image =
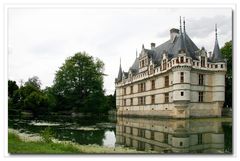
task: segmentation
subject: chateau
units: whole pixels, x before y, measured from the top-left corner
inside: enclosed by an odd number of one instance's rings
[[[215,27],[215,42],[213,52],[208,53],[203,47],[199,49],[187,34],[185,27],[185,20],[183,20],[183,30],[182,27],[181,17],[180,20],[180,29],[176,29],[174,28],[170,30],[170,39],[164,43],[155,47],[155,43],[151,43],[151,49],[146,49],[142,44],[142,50],[136,58],[133,64],[127,72],[122,71],[121,62],[120,65],[118,76],[115,80],[117,115],[132,116],[157,116],[171,118],[207,117],[221,117],[221,113],[225,97],[225,74],[227,69],[226,62],[221,54],[217,37],[217,27]]]

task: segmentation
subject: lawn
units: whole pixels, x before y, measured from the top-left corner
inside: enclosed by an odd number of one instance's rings
[[[82,145],[70,142],[58,141],[48,142],[36,140],[32,141],[30,140],[32,139],[27,137],[29,136],[22,137],[24,136],[19,135],[19,133],[14,133],[10,131],[9,133],[8,131],[8,152],[11,154],[85,154],[92,154],[121,153],[147,153],[142,151],[137,151],[137,150],[119,146],[120,147],[105,147],[93,144],[91,145]],[[156,153],[152,151],[148,153]]]
[[[10,154],[69,154],[80,153],[80,151],[72,145],[68,144],[54,143],[48,143],[39,141],[37,142],[26,142],[21,140],[17,134],[9,133],[8,134],[8,149]]]

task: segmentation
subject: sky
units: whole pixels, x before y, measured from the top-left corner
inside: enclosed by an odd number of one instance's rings
[[[225,42],[232,40],[232,10],[229,8],[145,8],[140,8],[10,8],[8,11],[8,43],[8,78],[16,81],[19,85],[21,80],[25,82],[31,77],[38,76],[42,83],[42,88],[52,85],[56,72],[63,64],[66,58],[73,56],[75,53],[84,51],[91,55],[100,59],[105,63],[105,68],[104,87],[106,94],[113,94],[115,89],[114,82],[119,70],[120,58],[123,70],[127,71],[134,61],[136,57],[136,52],[139,54],[144,43],[145,48],[150,48],[150,43],[154,42],[157,46],[170,39],[169,29],[174,28],[179,28],[179,16],[185,17],[186,25],[186,32],[199,48],[204,47],[208,52],[213,50],[215,38],[214,25],[217,24],[218,28],[218,39],[220,47],[224,46]]]

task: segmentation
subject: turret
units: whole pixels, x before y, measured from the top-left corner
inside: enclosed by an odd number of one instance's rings
[[[213,52],[212,57],[212,61],[215,62],[224,62],[224,60],[219,47],[217,36],[217,25],[215,25],[215,43]]]
[[[117,79],[116,80],[117,82],[121,82],[122,80],[122,74],[121,61],[121,57],[120,59],[120,65]]]

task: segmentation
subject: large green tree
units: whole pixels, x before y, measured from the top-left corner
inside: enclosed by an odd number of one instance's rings
[[[233,78],[232,71],[232,41],[228,41],[230,42],[226,42],[224,46],[221,49],[221,53],[223,54],[227,61],[227,67],[226,80],[225,78],[226,82],[226,87],[225,98],[225,102],[224,107],[230,107],[231,109],[232,105],[232,76]]]
[[[84,52],[80,53],[75,53],[75,55],[66,59],[64,64],[60,67],[56,74],[53,87],[53,90],[57,99],[57,107],[61,110],[65,110],[77,112],[84,112],[95,113],[104,112],[105,106],[106,106],[105,101],[103,86],[103,76],[104,64],[100,59],[96,59]]]
[[[11,98],[12,98],[15,91],[19,89],[18,84],[17,86],[16,81],[8,80],[8,97]]]

